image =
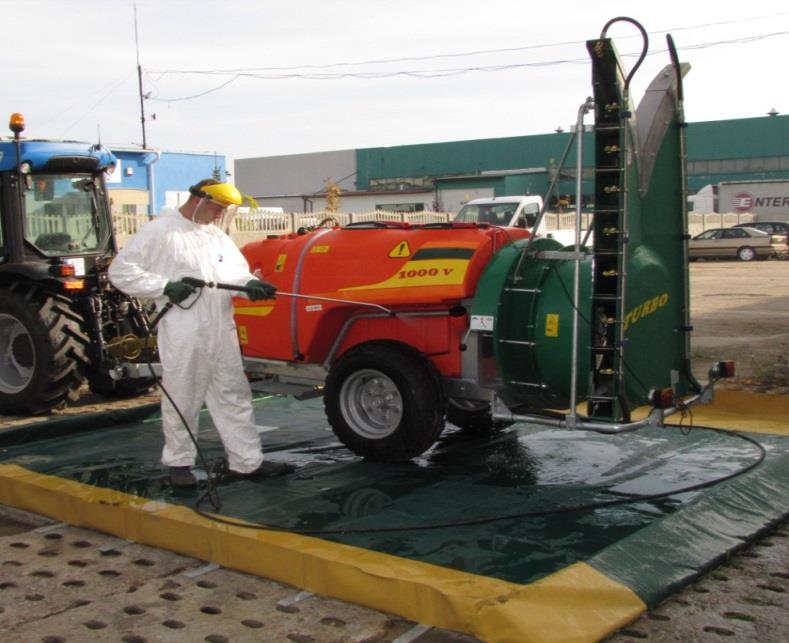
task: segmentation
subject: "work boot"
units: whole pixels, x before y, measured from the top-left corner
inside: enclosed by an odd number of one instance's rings
[[[177,487],[193,487],[197,486],[197,480],[189,466],[174,467],[172,465],[169,469],[169,476],[172,486]]]
[[[230,477],[246,479],[255,478],[270,478],[277,477],[288,474],[295,470],[294,466],[284,462],[277,462],[264,460],[257,469],[247,473],[242,473],[228,469],[227,473]]]

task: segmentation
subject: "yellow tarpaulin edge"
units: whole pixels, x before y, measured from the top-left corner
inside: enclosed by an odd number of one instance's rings
[[[67,522],[274,580],[314,592],[397,615],[420,623],[470,634],[490,643],[569,642],[597,641],[638,617],[647,607],[633,591],[583,563],[577,563],[532,584],[522,585],[296,534],[248,529],[216,523],[187,508],[33,472],[16,465],[0,465],[0,502]]]
[[[691,407],[684,419],[678,412],[665,417],[666,424],[680,424],[685,427],[700,426],[708,426],[727,430],[782,435],[789,435],[789,395],[776,395],[734,390],[715,390],[713,403],[705,404],[697,404]],[[633,420],[639,420],[647,416],[650,411],[650,407],[640,407],[633,412]],[[583,414],[585,402],[577,408]]]
[[[692,408],[692,424],[749,432],[789,435],[789,395],[774,395],[733,390],[716,390],[713,403],[706,405],[697,405]],[[677,425],[680,421],[679,415],[673,415],[667,418],[667,422]],[[690,417],[682,423],[688,427]]]

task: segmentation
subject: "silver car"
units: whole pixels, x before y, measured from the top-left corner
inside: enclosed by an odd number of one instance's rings
[[[746,262],[755,259],[766,259],[771,256],[778,254],[780,248],[786,248],[786,237],[782,235],[771,235],[755,228],[745,227],[733,227],[729,228],[721,228],[709,229],[689,240],[688,244],[689,256],[690,260],[704,258],[736,258]]]

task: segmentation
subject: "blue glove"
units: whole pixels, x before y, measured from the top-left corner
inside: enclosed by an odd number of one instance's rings
[[[262,299],[273,299],[277,290],[275,286],[267,282],[257,279],[251,279],[246,285],[248,297],[252,301],[256,301]]]
[[[194,287],[179,280],[180,281],[170,281],[165,285],[163,293],[172,303],[177,304],[183,301],[193,293],[196,291]]]

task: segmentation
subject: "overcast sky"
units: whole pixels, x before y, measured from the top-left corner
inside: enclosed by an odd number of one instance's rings
[[[4,62],[0,96],[5,111],[25,113],[28,137],[87,140],[125,146],[142,144],[134,19],[136,5],[139,51],[145,99],[146,129],[148,148],[225,154],[232,169],[232,159],[330,150],[545,133],[574,123],[579,105],[592,91],[584,40],[595,38],[609,19],[623,15],[639,20],[650,34],[650,54],[634,79],[634,98],[638,100],[649,81],[668,61],[664,32],[671,31],[682,60],[693,67],[686,79],[686,117],[691,121],[761,116],[773,108],[788,114],[789,8],[784,0],[720,1],[716,3],[667,0],[643,2],[614,0],[546,2],[498,0],[24,0],[1,0]],[[630,25],[614,25],[609,31],[621,54],[638,53],[642,44]],[[624,56],[627,66],[636,58]]]

